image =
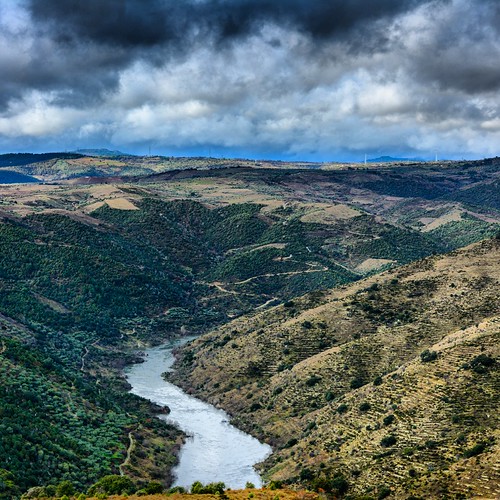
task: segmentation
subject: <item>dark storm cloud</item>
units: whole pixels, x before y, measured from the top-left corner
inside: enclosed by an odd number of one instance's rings
[[[486,148],[494,152],[500,136],[500,0],[121,0],[0,0],[0,137],[37,138],[43,145],[46,138],[72,143],[86,140],[89,147],[96,141],[108,140],[110,146],[164,144],[165,148],[202,147],[207,144],[235,150],[284,151],[293,154],[339,151],[362,152],[403,144],[410,152],[439,150],[479,152]]]
[[[229,40],[246,35],[266,22],[292,26],[315,38],[327,38],[344,34],[364,23],[393,16],[426,2],[426,0],[380,0],[369,2],[365,0],[288,0],[284,1],[268,0],[216,0],[194,1],[164,0],[30,0],[30,7],[35,20],[49,24],[56,29],[60,43],[69,44],[87,40],[97,43],[133,48],[170,44],[174,47],[181,47],[193,36],[213,36],[219,41]]]
[[[161,66],[175,59],[188,57],[194,46],[210,46],[220,51],[254,33],[270,23],[301,32],[315,43],[340,40],[347,50],[371,52],[384,42],[383,25],[397,15],[425,2],[421,0],[378,0],[374,2],[363,0],[290,0],[284,1],[266,0],[29,0],[24,3],[30,11],[34,43],[30,48],[31,60],[13,64],[0,83],[0,108],[6,106],[11,99],[18,97],[26,90],[56,91],[60,104],[69,103],[75,106],[86,106],[117,87],[121,70],[141,59],[155,66]]]
[[[477,0],[472,2],[464,1],[456,1],[454,9],[449,10],[448,13],[422,41],[417,50],[410,54],[413,74],[416,79],[435,83],[442,89],[456,89],[472,95],[500,90],[500,2],[496,0]]]

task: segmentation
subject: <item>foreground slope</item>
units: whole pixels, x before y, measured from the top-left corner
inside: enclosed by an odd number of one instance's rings
[[[390,491],[402,498],[411,493],[428,497],[442,497],[447,491],[494,498],[498,493],[498,418],[499,410],[498,345],[500,326],[500,240],[494,238],[444,256],[432,257],[324,294],[310,294],[253,317],[241,318],[198,340],[183,350],[179,361],[176,380],[195,393],[228,410],[243,427],[272,443],[277,450],[264,466],[269,478],[327,486],[332,473],[342,473],[357,494]]]

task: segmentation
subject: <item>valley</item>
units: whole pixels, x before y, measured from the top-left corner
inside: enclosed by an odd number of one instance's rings
[[[0,187],[0,458],[0,498],[17,498],[30,488],[70,481],[82,492],[105,475],[123,473],[144,489],[151,481],[171,485],[173,468],[185,437],[179,430],[154,417],[161,409],[129,393],[122,368],[139,359],[144,348],[189,335],[200,337],[182,349],[171,380],[198,397],[228,411],[235,425],[273,446],[273,454],[259,467],[265,480],[353,498],[379,498],[386,492],[395,498],[492,497],[498,493],[498,418],[499,252],[500,208],[498,204],[499,158],[468,162],[369,164],[317,164],[193,158],[133,157],[93,157],[74,154],[45,155],[2,155],[0,172],[7,180]],[[9,184],[13,173],[31,177],[37,182]]]

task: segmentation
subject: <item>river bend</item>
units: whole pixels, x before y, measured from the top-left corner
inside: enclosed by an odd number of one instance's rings
[[[171,411],[169,415],[159,415],[160,418],[172,423],[186,433],[188,437],[180,452],[178,466],[174,467],[175,486],[189,487],[195,480],[204,483],[223,481],[227,487],[233,489],[244,488],[247,481],[259,488],[262,484],[261,478],[254,469],[255,464],[265,459],[271,452],[271,448],[249,435],[239,430],[230,424],[228,414],[187,394],[180,388],[163,380],[161,374],[170,369],[174,361],[172,349],[183,342],[174,342],[146,350],[145,362],[128,367],[125,372],[128,382],[132,387],[131,392],[160,405],[167,405]]]

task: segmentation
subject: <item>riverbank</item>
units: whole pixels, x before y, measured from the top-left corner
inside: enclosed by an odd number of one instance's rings
[[[169,371],[175,360],[173,350],[183,343],[188,342],[190,338],[172,342],[162,346],[146,349],[143,363],[133,365],[125,370],[126,378],[131,387],[131,392],[160,406],[167,406],[170,410],[169,415],[161,414],[158,418],[174,425],[188,436],[181,448],[178,457],[179,462],[173,471],[175,477],[174,485],[189,488],[194,481],[206,483],[222,481],[230,488],[242,488],[248,482],[260,487],[263,482],[253,466],[264,460],[272,451],[269,446],[261,443],[255,438],[239,430],[229,423],[230,418],[225,412],[195,398],[187,394],[180,388],[164,380],[162,375],[165,371]]]

